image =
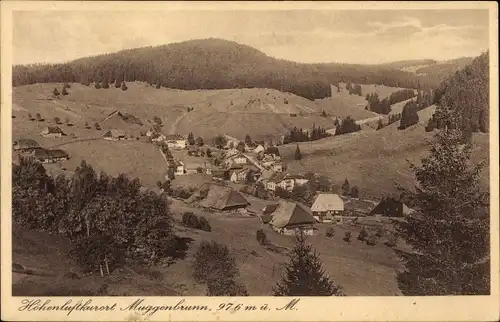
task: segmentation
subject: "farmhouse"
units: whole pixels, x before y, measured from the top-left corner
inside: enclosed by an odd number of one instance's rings
[[[170,160],[169,164],[174,170],[174,175],[184,175],[185,173],[185,169],[184,164],[182,161],[178,160]]]
[[[233,164],[240,165],[248,164],[247,163],[247,159],[243,154],[239,153],[237,154],[226,158],[225,163],[226,166],[229,166]]]
[[[250,169],[243,168],[241,169],[232,171],[230,177],[230,181],[234,183],[238,183],[245,182],[246,180],[247,174],[249,170]]]
[[[172,135],[167,135],[165,136],[165,140],[167,144],[168,148],[177,149],[185,149],[187,145],[186,140],[184,137],[178,134],[170,134]]]
[[[47,126],[41,131],[40,135],[47,138],[61,137],[67,135],[57,126]]]
[[[198,194],[198,198],[202,199],[200,205],[206,208],[214,209],[222,211],[238,209],[247,207],[249,203],[241,194],[230,187],[224,185],[213,183],[206,183],[202,185]]]
[[[114,129],[107,131],[104,135],[104,139],[107,140],[115,141],[122,140],[126,140],[127,138],[125,133],[123,130]]]
[[[379,215],[389,217],[403,217],[408,215],[414,212],[414,210],[410,208],[401,201],[391,197],[386,198],[382,198],[380,202],[370,213],[371,216]]]
[[[52,163],[65,161],[69,159],[69,155],[64,151],[59,149],[55,150],[36,149],[33,153],[33,157],[37,160],[42,163]]]
[[[20,140],[14,142],[13,148],[15,151],[22,152],[31,152],[37,149],[41,149],[41,146],[35,140],[29,139],[18,139]]]
[[[316,198],[311,208],[314,218],[319,222],[332,222],[335,218],[339,219],[342,216],[336,216],[341,214],[344,210],[344,203],[342,199],[336,194],[319,193]]]
[[[313,235],[314,231],[314,226],[315,220],[310,211],[307,207],[298,203],[285,201],[280,201],[275,210],[270,215],[273,217],[269,223],[273,230],[285,235],[295,235],[298,231],[302,230],[305,235]]]

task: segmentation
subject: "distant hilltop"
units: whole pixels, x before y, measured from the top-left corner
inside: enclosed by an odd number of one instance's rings
[[[169,88],[190,90],[199,89],[266,88],[289,92],[313,100],[331,96],[330,85],[345,82],[364,84],[382,84],[389,86],[407,88],[436,87],[449,73],[447,71],[422,75],[400,69],[406,62],[377,65],[344,64],[334,63],[304,64],[273,58],[252,47],[231,41],[211,38],[209,39],[193,40],[153,47],[145,47],[78,59],[67,63],[55,64],[13,66],[13,86],[37,83],[64,82],[77,82],[88,83],[105,81],[109,83],[119,81],[142,81]]]

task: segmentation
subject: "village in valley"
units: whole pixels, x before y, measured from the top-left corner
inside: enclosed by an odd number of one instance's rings
[[[163,178],[158,178],[157,187],[173,198],[183,201],[187,204],[221,212],[225,214],[255,217],[278,233],[292,236],[297,228],[303,229],[307,235],[314,235],[317,224],[342,225],[346,223],[355,223],[364,222],[373,227],[381,227],[390,222],[390,218],[399,218],[411,214],[412,210],[399,199],[390,197],[382,200],[372,200],[360,199],[357,186],[350,187],[347,177],[342,187],[335,189],[328,179],[315,173],[291,174],[287,172],[287,164],[280,158],[279,146],[283,142],[253,141],[249,134],[242,140],[223,134],[219,135],[209,144],[204,143],[203,137],[196,137],[191,133],[187,136],[176,134],[163,134],[161,122],[156,123],[141,137],[136,137],[120,129],[105,129],[101,138],[92,138],[111,141],[140,140],[154,145],[165,161],[164,165],[156,165],[166,170]],[[70,156],[66,151],[56,148],[45,149],[34,139],[20,138],[14,142],[14,155],[18,157],[31,156],[43,164],[52,164],[64,169],[64,162],[69,160]],[[39,135],[57,146],[58,140],[68,135],[55,123],[44,128]],[[178,181],[202,183],[198,189],[194,189],[192,185],[173,185]],[[266,206],[257,208],[251,206],[250,200],[257,200],[256,204]]]
[[[276,58],[248,45],[220,38],[204,38],[83,57],[63,63],[14,65],[12,75],[12,192],[13,296],[269,296],[299,296],[334,295],[365,296],[489,294],[489,107],[489,52],[487,48],[475,55],[440,60],[418,59],[376,64],[302,63]],[[467,254],[468,265],[462,265],[461,251]],[[428,276],[427,272],[445,272],[438,276]]]

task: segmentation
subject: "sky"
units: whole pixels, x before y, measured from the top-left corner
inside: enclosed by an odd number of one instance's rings
[[[18,64],[63,62],[83,57],[133,48],[160,45],[193,39],[220,38],[251,46],[273,57],[306,63],[331,62],[374,64],[411,59],[427,59],[444,60],[467,56],[476,56],[488,49],[488,10],[285,10],[253,11],[245,10],[223,11],[166,11],[162,12],[138,11],[13,11],[13,63]]]

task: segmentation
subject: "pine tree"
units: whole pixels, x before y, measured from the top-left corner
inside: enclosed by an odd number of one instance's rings
[[[295,160],[300,160],[302,159],[302,155],[299,147],[297,143],[295,154]]]
[[[53,94],[55,97],[59,97],[60,94],[58,90],[56,89],[58,88],[54,88],[53,90]]]
[[[341,296],[345,295],[340,286],[335,285],[325,273],[320,258],[310,245],[306,244],[304,235],[301,231],[297,236],[296,244],[291,253],[289,263],[285,264],[285,274],[282,279],[274,288],[274,296]]]
[[[122,82],[121,87],[122,91],[125,91],[129,88],[127,87],[125,82]]]
[[[108,89],[109,87],[108,79],[105,77],[103,80],[102,84],[102,88],[104,89]]]
[[[358,198],[359,196],[359,190],[357,186],[353,186],[355,187],[352,187],[350,192],[350,196],[354,198]]]
[[[245,144],[248,146],[252,146],[252,140],[250,136],[250,135],[247,134],[245,137]]]
[[[398,252],[404,263],[406,269],[397,276],[399,287],[404,295],[470,295],[489,294],[490,277],[489,266],[489,218],[483,219],[477,213],[489,203],[479,184],[479,175],[482,164],[470,165],[472,142],[463,143],[462,133],[449,127],[436,133],[430,148],[430,155],[421,159],[421,166],[411,166],[418,183],[414,192],[405,191],[412,200],[415,208],[421,215],[408,217],[406,222],[397,223],[398,232],[415,251],[411,254]]]
[[[189,145],[193,145],[195,144],[195,140],[194,136],[192,132],[190,132],[188,136],[188,141]]]
[[[66,96],[67,95],[69,94],[67,90],[66,91],[66,87],[63,87],[62,91],[62,95]]]
[[[342,193],[342,195],[347,196],[349,194],[350,190],[350,186],[349,182],[346,177],[344,182],[341,187]]]

